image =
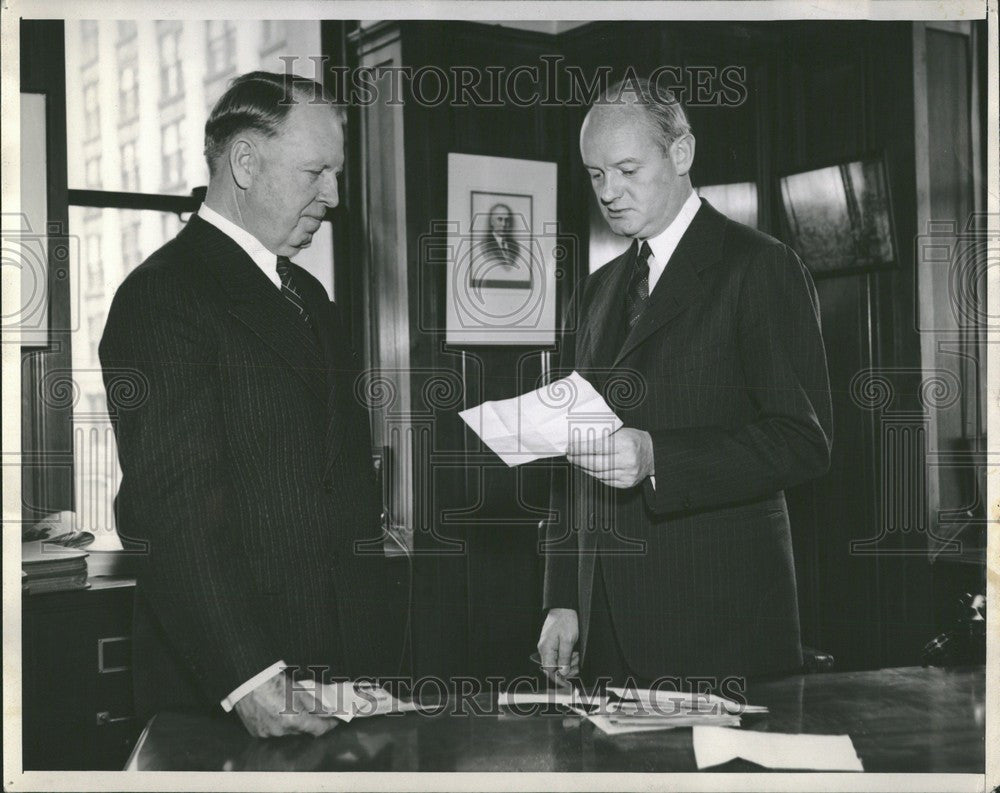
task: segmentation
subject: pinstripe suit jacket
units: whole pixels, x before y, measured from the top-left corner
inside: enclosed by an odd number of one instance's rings
[[[299,267],[295,272],[322,344],[318,346],[293,307],[234,241],[196,215],[175,239],[167,243],[124,280],[113,301],[100,350],[123,476],[115,507],[122,540],[143,542],[147,549],[137,583],[134,635],[135,697],[142,718],[163,709],[220,711],[218,703],[238,686],[280,658],[293,665],[328,665],[334,675],[358,676],[395,673],[400,655],[402,603],[388,580],[380,539],[380,499],[372,473],[368,417],[353,397],[354,361],[334,307],[320,284]],[[135,373],[138,391],[118,405],[115,380],[123,371]]]
[[[654,445],[655,482],[623,490],[608,487],[564,463],[555,475],[552,515],[546,529],[545,608],[566,607],[579,610],[581,650],[585,653],[596,554],[600,554],[615,629],[630,667],[641,676],[759,674],[788,670],[801,665],[796,587],[788,515],[783,490],[823,473],[828,466],[831,437],[831,403],[817,298],[810,276],[794,252],[776,240],[729,220],[704,201],[652,292],[641,318],[630,332],[618,334],[632,254],[627,252],[584,279],[569,306],[560,359],[563,374],[575,368],[603,391],[626,425],[650,432]]]

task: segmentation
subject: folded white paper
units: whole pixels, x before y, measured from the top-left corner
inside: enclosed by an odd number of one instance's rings
[[[528,393],[507,400],[488,401],[458,413],[465,423],[510,467],[549,457],[564,455],[572,439],[599,439],[618,430],[624,424],[589,382],[574,371],[568,376]]]
[[[863,771],[862,763],[855,750],[850,735],[787,734],[740,730],[711,726],[695,726],[693,730],[693,746],[698,769],[719,765],[736,758],[742,758],[768,768],[834,771]]]
[[[316,715],[337,718],[347,723],[356,718],[417,711],[424,709],[420,704],[397,699],[384,689],[370,686],[357,686],[349,681],[345,683],[318,683],[318,689],[323,712]],[[317,687],[313,680],[305,680],[295,683],[298,687],[315,692]]]
[[[571,711],[585,718],[608,735],[614,735],[639,732],[648,732],[673,729],[693,726],[697,723],[709,720],[714,724],[738,727],[740,723],[740,717],[727,715],[719,716],[684,716],[664,718],[654,717],[638,717],[606,712],[588,712],[582,709],[571,707]]]
[[[644,715],[661,716],[692,715],[761,714],[769,712],[766,707],[747,705],[709,693],[683,692],[656,689],[626,688],[609,686],[607,690],[624,701],[616,706],[617,712],[626,712],[632,708]]]
[[[498,706],[505,707],[539,704],[549,704],[565,706],[573,706],[592,705],[603,709],[607,704],[607,698],[595,695],[583,698],[574,690],[561,691],[552,690],[540,692],[519,692],[503,691],[498,694]]]

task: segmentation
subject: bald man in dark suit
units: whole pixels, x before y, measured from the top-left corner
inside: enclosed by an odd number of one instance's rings
[[[606,439],[571,445],[566,469],[554,487],[553,518],[546,528],[545,621],[538,644],[543,665],[557,681],[583,672],[585,678],[650,681],[660,677],[754,677],[798,670],[802,663],[794,566],[785,489],[822,474],[828,468],[832,433],[829,385],[815,286],[796,254],[780,242],[726,218],[694,194],[689,176],[696,145],[681,105],[644,82],[614,86],[588,113],[581,132],[581,153],[603,213],[613,231],[634,241],[628,251],[583,279],[571,301],[560,356],[562,374],[576,369],[602,390],[612,381],[630,382],[630,399],[616,406],[613,387],[607,395],[626,426]]]

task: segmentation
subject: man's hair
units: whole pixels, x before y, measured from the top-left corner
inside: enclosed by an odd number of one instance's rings
[[[344,108],[336,103],[318,82],[289,74],[255,71],[235,77],[213,108],[205,125],[204,152],[211,175],[215,173],[217,163],[226,153],[230,144],[235,136],[248,130],[254,130],[268,137],[275,136],[292,109],[299,102],[328,104],[342,125],[346,119]]]
[[[665,151],[675,140],[692,132],[684,109],[681,103],[670,89],[660,87],[645,78],[632,76],[613,84],[596,99],[594,106],[605,104],[637,106],[643,110],[646,118],[655,128]]]

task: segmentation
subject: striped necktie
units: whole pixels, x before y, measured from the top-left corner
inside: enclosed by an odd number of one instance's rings
[[[276,267],[281,283],[281,294],[294,306],[305,323],[312,330],[313,324],[305,303],[296,286],[291,261],[286,257],[278,257]]]
[[[651,249],[647,242],[643,242],[641,247],[634,261],[628,284],[626,299],[626,315],[629,329],[633,328],[642,313],[649,294],[649,271],[648,260],[651,255]]]

